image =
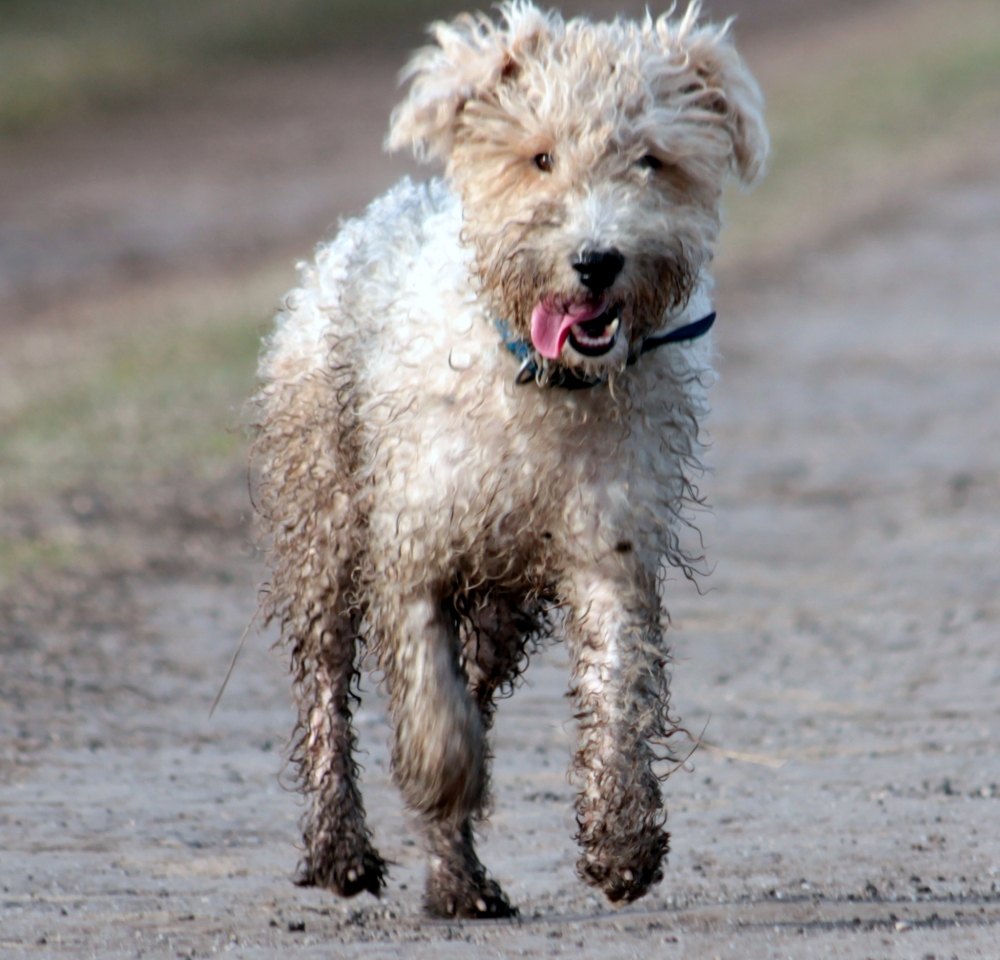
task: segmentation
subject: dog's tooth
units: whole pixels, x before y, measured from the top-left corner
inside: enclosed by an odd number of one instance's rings
[[[487,904],[483,898],[478,898],[476,901],[476,906],[478,910],[482,913],[487,912]]]

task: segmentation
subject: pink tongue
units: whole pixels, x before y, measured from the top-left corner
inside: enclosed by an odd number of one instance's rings
[[[533,310],[531,321],[531,338],[535,347],[542,356],[552,360],[558,358],[573,325],[591,320],[601,315],[606,310],[606,304],[603,300],[595,303],[570,304],[564,311],[559,309],[553,304],[542,301]]]

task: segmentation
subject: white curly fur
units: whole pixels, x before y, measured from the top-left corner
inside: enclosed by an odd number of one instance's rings
[[[581,734],[575,761],[581,875],[615,899],[634,899],[661,878],[667,844],[660,790],[651,765],[675,726],[668,709],[667,661],[660,593],[663,564],[688,565],[677,537],[684,503],[690,501],[711,358],[710,336],[660,348],[633,361],[645,336],[699,319],[710,310],[710,260],[723,181],[731,173],[750,183],[760,172],[767,148],[759,91],[721,28],[698,26],[696,2],[683,18],[592,24],[516,2],[502,6],[502,21],[470,16],[431,28],[436,44],[417,54],[406,71],[410,93],[394,114],[388,144],[445,162],[446,176],[420,185],[404,180],[319,250],[287,301],[261,363],[256,422],[262,520],[271,537],[273,577],[267,606],[291,646],[300,707],[299,738],[293,754],[311,804],[304,823],[306,850],[299,879],[347,894],[380,890],[385,867],[371,843],[357,786],[350,713],[361,642],[376,656],[390,690],[396,780],[424,821],[431,853],[427,908],[443,915],[502,915],[512,909],[474,855],[472,825],[488,807],[488,733],[496,691],[515,682],[534,640],[550,632],[556,608],[571,652]],[[606,355],[584,357],[571,337],[554,360],[534,351],[536,382],[516,384],[519,364],[496,332],[496,317],[530,345],[539,304],[602,306],[613,302],[621,328]],[[585,288],[578,260],[587,250],[614,251],[624,264],[607,289]],[[591,389],[567,390],[555,385],[565,368],[603,381]]]

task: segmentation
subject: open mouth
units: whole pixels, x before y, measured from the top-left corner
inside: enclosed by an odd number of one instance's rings
[[[574,324],[570,327],[568,339],[572,348],[583,357],[600,357],[612,350],[616,344],[620,325],[619,311],[617,306],[612,306],[595,318]]]
[[[621,325],[619,306],[609,303],[607,298],[567,302],[554,298],[545,298],[534,307],[531,320],[531,340],[540,355],[551,360],[558,359],[567,340],[578,355],[590,358],[600,357],[611,351],[616,343]]]

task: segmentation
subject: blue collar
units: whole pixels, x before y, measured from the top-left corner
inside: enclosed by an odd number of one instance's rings
[[[644,338],[637,352],[630,353],[626,365],[635,364],[640,356],[667,344],[690,341],[704,336],[714,324],[717,315],[714,311],[702,318],[665,333]],[[506,321],[496,319],[495,324],[507,349],[522,363],[515,379],[516,384],[522,385],[536,380],[539,370],[534,351],[530,343],[513,335]],[[605,382],[602,378],[578,374],[569,368],[560,366],[556,368],[547,382],[549,386],[570,390],[587,389]]]

